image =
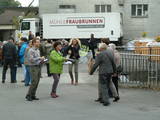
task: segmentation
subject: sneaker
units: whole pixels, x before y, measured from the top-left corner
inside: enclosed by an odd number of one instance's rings
[[[33,99],[31,100],[38,100],[40,99],[35,96],[30,97]]]
[[[109,103],[103,103],[103,106],[109,106],[111,104]]]
[[[103,99],[99,98],[95,100],[95,102],[99,102]]]
[[[118,95],[116,98],[115,96],[115,100],[114,98],[113,102],[116,102],[121,99],[120,98]]]
[[[25,97],[27,101],[32,101],[33,100],[31,96],[28,95]]]

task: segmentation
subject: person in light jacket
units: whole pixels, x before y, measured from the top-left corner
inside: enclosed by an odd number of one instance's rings
[[[109,43],[109,48],[111,48],[113,50],[114,54],[115,61],[116,67],[117,69],[120,65],[120,58],[121,60],[120,54],[116,49],[116,45],[112,43],[110,45]],[[112,76],[112,80],[116,88],[118,94],[119,96],[118,85],[118,81],[120,73],[116,72],[117,73]]]

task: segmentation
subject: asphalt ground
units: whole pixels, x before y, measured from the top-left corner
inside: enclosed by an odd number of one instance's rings
[[[44,66],[42,69],[42,77],[37,92],[37,96],[41,100],[29,102],[25,100],[25,96],[28,90],[21,81],[23,79],[23,75],[22,68],[18,68],[17,73],[17,84],[10,84],[10,71],[7,72],[7,79],[5,84],[0,83],[0,120],[60,120],[108,120],[160,120],[160,92],[156,91],[140,89],[132,89],[120,88],[120,99],[117,103],[113,103],[111,98],[111,105],[106,107],[101,104],[93,101],[97,98],[97,81],[98,77],[96,72],[93,76],[88,75],[87,70],[87,64],[79,64],[79,85],[75,86],[70,84],[70,80],[67,69],[67,65],[64,66],[64,72],[61,76],[60,82],[58,87],[57,92],[60,97],[54,99],[50,97],[51,88],[53,81],[53,77],[47,77],[46,73],[46,69]],[[0,71],[2,74],[2,67],[0,67]],[[0,73],[0,78],[2,75]]]

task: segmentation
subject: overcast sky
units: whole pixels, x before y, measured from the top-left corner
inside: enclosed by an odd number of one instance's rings
[[[28,6],[31,2],[33,0],[15,0],[20,2],[22,6]],[[38,6],[38,0],[35,0],[33,4],[33,6]]]

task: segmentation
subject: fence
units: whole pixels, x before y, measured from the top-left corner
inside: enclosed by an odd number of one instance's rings
[[[132,48],[124,47],[117,47],[120,52],[121,56],[121,64],[123,68],[123,71],[120,77],[120,84],[123,85],[136,86],[140,87],[155,88],[160,88],[160,48],[158,47],[136,47]]]

